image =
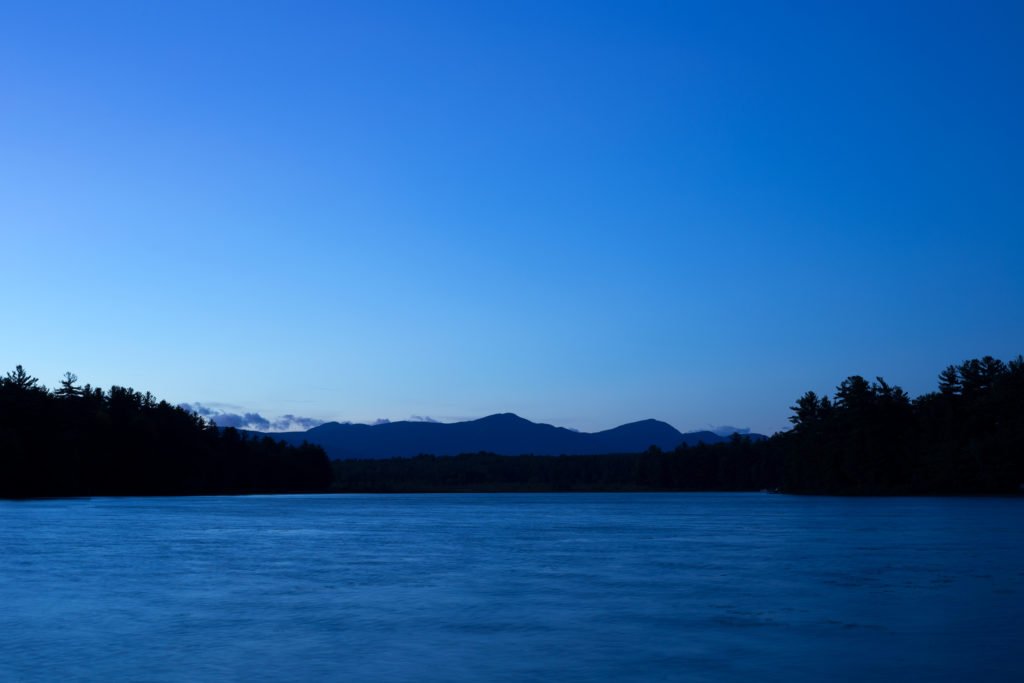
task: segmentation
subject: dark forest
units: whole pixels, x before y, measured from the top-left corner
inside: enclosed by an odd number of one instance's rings
[[[406,459],[330,461],[318,445],[289,446],[269,437],[254,439],[231,428],[219,429],[199,416],[129,388],[113,386],[109,391],[76,384],[77,378],[68,372],[55,391],[48,390],[20,366],[0,379],[0,496],[177,495],[300,492],[578,491],[779,491],[789,493],[851,495],[1018,494],[1024,481],[1024,357],[1006,363],[988,356],[949,366],[939,374],[938,390],[913,399],[898,386],[853,375],[839,384],[831,398],[807,392],[791,407],[793,428],[758,441],[736,435],[727,443],[679,447],[669,452],[653,446],[644,453],[558,456],[474,454],[436,457],[426,454]]]
[[[321,447],[307,444],[295,447],[270,439],[250,440],[233,428],[219,429],[199,416],[129,388],[114,386],[109,390],[77,385],[77,377],[67,372],[56,391],[49,391],[20,366],[0,379],[0,497],[238,494],[325,491],[332,481],[329,462]]]

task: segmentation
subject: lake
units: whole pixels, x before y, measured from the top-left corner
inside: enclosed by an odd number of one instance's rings
[[[265,496],[0,501],[0,681],[88,680],[617,681],[1021,680],[1024,663],[1024,498],[837,498],[755,494],[633,493],[629,494],[468,494]]]

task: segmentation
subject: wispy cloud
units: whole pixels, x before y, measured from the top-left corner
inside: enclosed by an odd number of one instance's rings
[[[409,417],[409,421],[416,422],[439,423],[439,421],[433,418],[428,416],[423,416],[413,415]]]
[[[287,414],[274,419],[269,419],[255,412],[232,412],[195,402],[193,403],[182,403],[178,405],[188,412],[197,414],[211,421],[219,427],[224,428],[231,427],[256,431],[274,432],[291,431],[304,431],[322,424],[324,420]]]
[[[313,418],[296,416],[291,414],[287,414],[282,416],[272,423],[272,429],[279,431],[291,431],[306,430],[324,424],[324,420]]]
[[[720,436],[730,436],[735,433],[742,435],[751,433],[751,428],[742,428],[728,425],[714,426],[709,425],[708,430]]]
[[[208,417],[212,415],[216,412],[215,410],[198,403],[180,403],[179,407],[190,413],[194,413],[204,417]]]

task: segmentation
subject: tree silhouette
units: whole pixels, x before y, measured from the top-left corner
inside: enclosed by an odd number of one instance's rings
[[[32,377],[24,370],[23,366],[18,364],[14,371],[8,372],[3,381],[5,385],[17,390],[24,391],[29,391],[44,388],[37,386],[38,378]]]
[[[57,390],[51,394],[20,366],[0,379],[0,497],[107,495],[155,495],[319,491],[327,490],[331,482],[330,464],[320,446],[292,447],[269,438],[262,443],[249,440],[234,430],[221,432],[198,416],[130,388],[114,386],[107,392],[87,384],[79,388],[75,374],[66,372]]]
[[[56,395],[66,398],[71,398],[80,396],[82,392],[80,387],[74,385],[78,380],[78,376],[68,370],[60,381],[60,388],[55,391]]]

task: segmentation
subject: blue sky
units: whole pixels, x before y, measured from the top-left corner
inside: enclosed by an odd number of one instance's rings
[[[846,375],[882,376],[916,394],[932,390],[944,365],[987,354],[1006,359],[1024,351],[1024,86],[1024,5],[1019,3],[323,2],[4,3],[0,8],[0,357],[54,385],[65,369],[96,385],[126,384],[166,399],[233,413],[362,421],[418,415],[448,421],[504,412],[589,431],[651,416],[687,431],[728,424],[768,433],[787,427],[788,406],[805,391],[830,392]]]

